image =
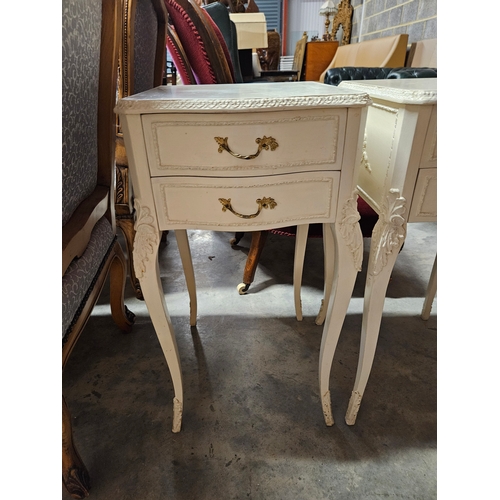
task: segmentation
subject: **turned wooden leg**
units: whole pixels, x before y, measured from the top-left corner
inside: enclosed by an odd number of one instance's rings
[[[333,425],[334,421],[331,406],[329,383],[331,368],[336,348],[352,294],[357,274],[361,268],[362,254],[362,236],[358,224],[350,230],[355,233],[350,241],[338,234],[341,228],[339,224],[331,225],[327,224],[323,226],[324,236],[333,238],[334,248],[334,254],[333,258],[334,268],[332,284],[332,291],[329,301],[324,325],[320,350],[319,371],[319,377],[320,393],[324,418],[327,426]],[[331,231],[331,236],[325,233]]]
[[[427,289],[422,311],[421,316],[422,320],[428,320],[431,312],[433,301],[435,297],[437,289],[437,255],[436,255]]]
[[[90,484],[90,476],[73,443],[72,433],[71,416],[64,397],[62,399],[62,479],[65,487],[74,499],[82,499],[89,496]]]
[[[301,286],[303,271],[306,246],[309,228],[309,224],[297,225],[295,247],[293,280],[294,294],[294,302],[297,321],[302,321],[303,317],[302,313],[301,294]]]
[[[268,235],[268,231],[257,231],[252,233],[252,237],[251,244],[244,271],[243,278],[243,282],[238,287],[238,292],[242,295],[246,294],[250,285],[253,282],[258,263]]]
[[[111,263],[109,277],[110,275],[110,302],[112,318],[121,330],[126,332],[130,332],[136,316],[124,305],[124,295],[126,279],[126,260],[120,245],[117,241],[114,245],[114,256]]]
[[[125,238],[128,261],[128,269],[131,285],[138,300],[143,300],[143,296],[139,281],[136,277],[133,262],[133,243],[135,235],[133,215],[129,215],[127,216],[117,216],[117,225],[121,230]]]
[[[190,326],[196,326],[197,316],[197,303],[196,286],[194,270],[192,260],[187,232],[186,230],[175,230],[175,234],[182,263],[190,301]]]

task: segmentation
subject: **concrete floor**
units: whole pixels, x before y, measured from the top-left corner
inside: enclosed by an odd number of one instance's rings
[[[436,465],[437,461],[436,316],[437,300],[428,322],[419,317],[436,249],[436,224],[411,224],[404,247],[397,260],[388,289],[375,361],[355,426],[345,425],[344,416],[354,381],[360,337],[362,302],[366,265],[359,275],[333,363],[330,384],[335,426],[325,427],[318,392],[318,359],[322,328],[314,324],[322,296],[322,240],[308,240],[302,294],[304,318],[300,323],[294,317],[292,277],[294,239],[270,234],[250,294],[240,297],[235,288],[240,281],[251,237],[247,234],[236,251],[227,244],[231,234],[199,231],[189,232],[199,294],[198,327],[191,329],[186,289],[173,232],[160,250],[163,285],[178,342],[184,377],[185,397],[182,432],[171,433],[173,392],[169,373],[144,303],[135,299],[127,283],[127,305],[137,316],[132,334],[121,334],[110,318],[106,292],[101,298],[65,369],[62,386],[73,418],[75,442],[92,478],[92,500],[317,499],[433,499],[437,497]],[[370,242],[365,239],[365,263]],[[71,498],[63,490],[63,499]]]

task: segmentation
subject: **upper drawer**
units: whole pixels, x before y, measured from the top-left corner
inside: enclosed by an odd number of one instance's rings
[[[251,113],[143,115],[142,119],[151,176],[188,175],[217,176],[229,176],[268,175],[313,170],[341,170],[346,119],[346,109],[315,109],[310,111],[294,111]],[[274,144],[266,149],[257,143],[265,137],[269,139],[268,145]],[[216,138],[227,139],[225,149]]]

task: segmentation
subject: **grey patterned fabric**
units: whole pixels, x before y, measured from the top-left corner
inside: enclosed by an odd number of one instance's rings
[[[154,71],[158,25],[157,16],[153,6],[151,0],[138,0],[136,5],[135,26],[134,67],[134,94],[139,93],[154,87]]]
[[[83,255],[71,263],[62,279],[62,336],[64,337],[75,316],[79,314],[78,309],[91,285],[108,250],[114,239],[114,233],[111,224],[104,216],[96,225],[93,229],[89,244]]]
[[[95,188],[97,179],[97,111],[102,9],[101,0],[63,0],[62,7],[62,171],[62,226],[67,222],[76,208]]]

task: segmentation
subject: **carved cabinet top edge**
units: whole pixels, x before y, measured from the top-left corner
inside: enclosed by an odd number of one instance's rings
[[[416,78],[414,79],[402,79],[359,81],[351,81],[341,82],[339,87],[368,93],[372,99],[380,99],[403,104],[437,104],[437,78],[422,79]]]
[[[351,89],[344,89],[316,82],[272,82],[274,83],[211,85],[187,86],[163,86],[119,100],[114,112],[125,114],[151,113],[168,112],[196,112],[200,113],[254,111],[268,111],[284,109],[319,107],[363,107],[369,105],[372,101],[366,91],[359,92]]]

